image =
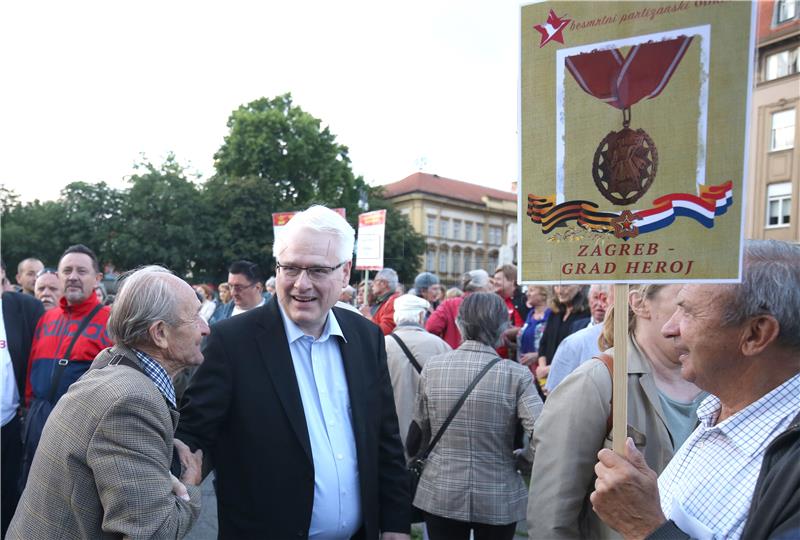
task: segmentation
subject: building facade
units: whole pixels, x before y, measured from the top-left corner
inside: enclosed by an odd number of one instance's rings
[[[436,273],[445,284],[456,284],[460,276],[466,271],[478,268],[486,269],[491,275],[501,258],[501,247],[509,243],[509,228],[515,231],[517,212],[517,193],[499,190],[425,173],[418,172],[399,181],[384,186],[384,197],[392,203],[396,209],[407,217],[416,231],[425,237],[427,246],[422,268],[418,269]]]
[[[757,4],[757,47],[750,133],[750,150],[748,170],[748,204],[745,233],[748,238],[771,239],[800,242],[800,147],[800,49],[800,0],[766,0]]]

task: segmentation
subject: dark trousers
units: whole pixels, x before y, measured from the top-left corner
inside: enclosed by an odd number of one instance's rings
[[[18,481],[22,457],[21,428],[19,416],[15,417],[3,426],[0,435],[1,456],[0,473],[0,520],[2,524],[2,533],[0,537],[4,537],[14,514],[19,498]]]
[[[472,522],[465,522],[454,520],[431,514],[425,512],[424,516],[428,534],[431,540],[457,540],[461,539],[468,540],[470,537],[470,531],[474,531],[474,540],[511,540],[515,537],[516,523],[512,523],[505,525],[494,525]]]

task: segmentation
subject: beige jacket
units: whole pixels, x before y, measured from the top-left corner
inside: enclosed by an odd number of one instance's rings
[[[387,335],[385,341],[388,367],[392,385],[399,426],[399,432],[405,450],[407,432],[412,419],[414,406],[419,382],[419,375],[395,339]],[[394,328],[394,332],[405,344],[422,368],[429,358],[452,350],[450,346],[439,337],[429,333],[419,326],[402,324]],[[406,455],[407,462],[410,456]]]
[[[191,501],[183,501],[173,494],[169,471],[173,448],[173,434],[178,421],[178,412],[168,406],[166,400],[155,385],[144,373],[124,365],[112,365],[89,371],[72,385],[53,410],[44,428],[27,483],[7,535],[9,539],[41,539],[182,538],[188,533],[200,511],[201,495],[199,487],[186,485]],[[119,352],[139,364],[134,352],[118,346],[100,353],[95,362],[106,354]]]
[[[597,453],[602,447],[611,448],[611,433],[606,436],[612,391],[612,380],[607,368],[601,361],[593,359],[580,366],[557,386],[546,402],[542,413],[535,426],[532,442],[535,452],[531,480],[527,514],[529,537],[544,539],[574,539],[619,538],[618,534],[603,523],[592,510],[589,497],[594,487],[594,467],[597,462]],[[646,437],[646,444],[643,450],[647,464],[658,473],[664,469],[675,451],[666,423],[649,363],[633,339],[628,340],[628,424]],[[606,351],[613,356],[613,349]]]
[[[512,361],[504,360],[494,365],[473,390],[429,457],[421,477],[413,503],[418,508],[435,515],[462,521],[501,525],[519,521],[525,517],[527,490],[521,477],[516,471],[513,450],[513,441],[518,418],[526,432],[530,433],[543,405],[534,386],[530,370]],[[484,366],[497,356],[494,349],[475,341],[465,341],[457,350],[429,359],[422,372],[414,417],[424,435],[431,436],[436,433],[464,391]]]

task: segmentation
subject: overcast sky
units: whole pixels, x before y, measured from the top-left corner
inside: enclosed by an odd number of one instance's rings
[[[418,170],[507,190],[518,177],[517,102],[520,1],[513,0],[303,1],[204,2],[138,0],[134,2],[31,1],[2,3],[0,7],[0,43],[3,83],[0,89],[0,183],[22,195],[24,200],[57,198],[59,190],[71,181],[106,181],[119,188],[141,154],[158,163],[172,150],[180,161],[207,178],[213,174],[213,155],[224,139],[228,115],[238,106],[258,98],[292,92],[294,103],[321,120],[349,150],[354,172],[373,184],[394,182]]]

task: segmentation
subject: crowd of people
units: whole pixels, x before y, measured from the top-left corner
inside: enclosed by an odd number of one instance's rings
[[[3,265],[2,329],[2,535],[9,538],[184,537],[201,513],[200,482],[214,470],[219,538],[408,538],[411,522],[425,522],[424,534],[431,539],[510,539],[525,519],[530,538],[800,538],[800,247],[778,241],[747,242],[741,284],[643,284],[631,286],[628,298],[616,298],[608,284],[519,287],[514,265],[469,270],[450,289],[432,272],[421,272],[406,289],[395,270],[385,267],[369,281],[356,282],[353,266],[354,230],[338,213],[317,205],[293,216],[273,246],[274,276],[247,259],[231,262],[226,283],[190,285],[161,266],[145,266],[122,275],[113,294],[105,294],[98,257],[84,244],[67,247],[54,269],[31,257],[19,263],[14,286],[7,282]],[[610,452],[614,310],[628,309],[627,373],[628,437],[624,456]]]

